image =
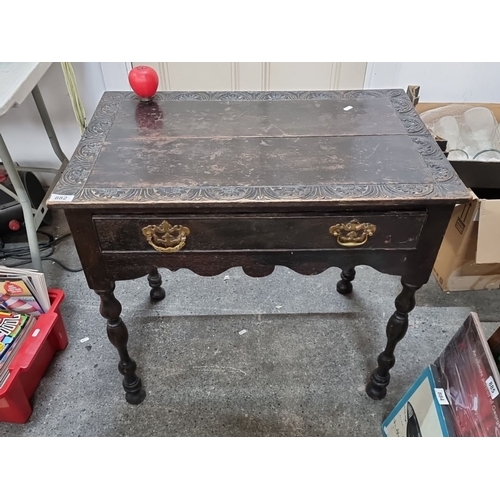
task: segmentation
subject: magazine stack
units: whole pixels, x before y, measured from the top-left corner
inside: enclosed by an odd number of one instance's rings
[[[8,375],[8,368],[36,320],[36,318],[50,309],[50,300],[44,274],[33,270],[12,268],[0,266],[0,388]]]

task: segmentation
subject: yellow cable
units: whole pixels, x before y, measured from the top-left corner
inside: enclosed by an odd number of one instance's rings
[[[68,62],[61,62],[62,69],[72,105],[74,113],[82,135],[83,135],[86,127],[86,122],[85,111],[81,100],[79,95],[77,86],[76,79],[72,65]]]

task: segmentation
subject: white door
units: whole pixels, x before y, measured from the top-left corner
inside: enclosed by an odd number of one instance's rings
[[[158,72],[160,81],[159,90],[172,91],[204,90],[208,91],[219,90],[326,90],[349,89],[362,89],[364,81],[367,63],[363,62],[234,62],[133,62],[132,66],[145,65],[153,67]]]

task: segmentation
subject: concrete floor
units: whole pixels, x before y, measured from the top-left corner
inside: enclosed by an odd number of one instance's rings
[[[104,319],[98,315],[98,297],[87,288],[83,273],[70,273],[47,261],[43,264],[49,286],[63,289],[67,295],[62,310],[70,340],[68,348],[55,357],[33,398],[34,411],[28,423],[23,425],[0,423],[0,436],[381,436],[380,424],[425,366],[436,358],[471,310],[477,311],[487,333],[492,333],[500,322],[500,290],[444,293],[433,278],[417,293],[417,306],[411,315],[408,335],[398,347],[396,364],[386,400],[374,402],[364,394],[364,384],[384,346],[385,326],[400,288],[399,278],[383,275],[368,267],[358,267],[353,294],[347,298],[335,292],[339,271],[331,269],[317,276],[302,276],[285,268],[277,268],[271,276],[258,279],[249,278],[239,267],[215,277],[200,277],[187,270],[173,272],[162,270],[167,297],[163,302],[151,304],[146,278],[117,283],[116,295],[123,305],[122,316],[130,332],[130,352],[137,362],[147,393],[146,402],[136,407],[125,402],[117,367],[117,354],[106,338]],[[57,247],[54,256],[73,268],[80,266],[73,242],[69,239]],[[58,214],[52,228],[55,234],[64,234],[68,227]]]

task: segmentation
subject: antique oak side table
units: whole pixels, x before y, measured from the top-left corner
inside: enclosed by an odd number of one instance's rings
[[[336,290],[343,294],[351,293],[356,265],[368,265],[384,273],[401,276],[402,290],[395,302],[396,310],[387,323],[387,346],[380,356],[365,390],[373,400],[385,397],[397,343],[404,337],[408,326],[408,315],[415,305],[415,292],[427,282],[454,205],[469,199],[470,195],[427,130],[403,89],[370,91],[307,92],[161,92],[150,102],[141,102],[133,93],[106,92],[71,160],[54,189],[48,205],[64,209],[89,285],[101,298],[100,314],[107,319],[107,335],[119,354],[119,366],[128,403],[140,404],[146,395],[127,349],[128,331],[120,316],[122,307],[114,295],[115,281],[148,276],[153,301],[165,298],[158,266],[174,270],[185,267],[202,276],[213,276],[240,265],[246,274],[255,277],[270,275],[276,265],[285,266],[305,275],[317,274],[334,265],[342,270]]]

